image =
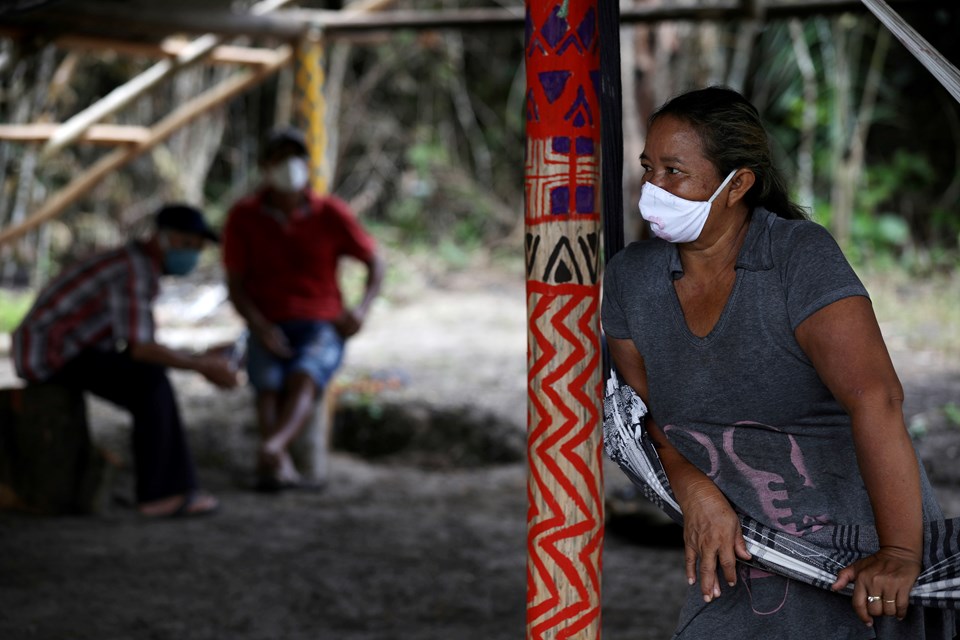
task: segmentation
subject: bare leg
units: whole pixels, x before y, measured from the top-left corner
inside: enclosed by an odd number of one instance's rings
[[[262,444],[269,440],[276,432],[276,418],[281,403],[280,393],[275,391],[259,391],[256,396],[256,406],[258,425],[261,441],[261,448],[259,452],[257,463],[257,473],[262,478],[272,478],[277,475],[276,462],[268,459],[263,453]]]
[[[290,443],[301,433],[311,412],[318,393],[318,389],[310,376],[303,372],[297,371],[288,376],[283,394],[279,399],[279,410],[269,434],[264,433],[265,438],[261,451],[262,458],[275,470],[283,481],[296,481],[299,477],[288,451]]]

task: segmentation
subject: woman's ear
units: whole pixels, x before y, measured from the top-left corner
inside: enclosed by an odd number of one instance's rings
[[[729,190],[727,196],[727,207],[733,207],[741,203],[756,181],[755,173],[750,168],[743,168],[738,170],[731,181]]]

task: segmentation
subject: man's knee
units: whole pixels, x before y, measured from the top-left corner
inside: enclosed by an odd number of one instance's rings
[[[318,396],[322,388],[310,373],[303,370],[297,369],[290,372],[285,379],[285,387],[286,393],[304,394],[308,394],[312,397]]]

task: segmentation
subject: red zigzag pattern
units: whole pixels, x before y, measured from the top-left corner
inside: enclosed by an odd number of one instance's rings
[[[528,308],[532,309],[529,330],[529,384],[530,430],[527,438],[530,473],[528,488],[528,638],[575,638],[592,625],[599,629],[601,552],[603,536],[601,458],[598,404],[601,390],[598,372],[599,346],[597,320],[599,285],[551,285],[528,282]],[[585,494],[577,489],[576,483],[586,487]]]

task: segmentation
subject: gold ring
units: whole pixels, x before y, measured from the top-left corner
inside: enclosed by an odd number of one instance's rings
[[[883,603],[888,604],[895,604],[896,602],[896,600],[883,600]]]
[[[867,596],[866,601],[867,599],[867,603],[872,603],[881,600],[881,596]]]

